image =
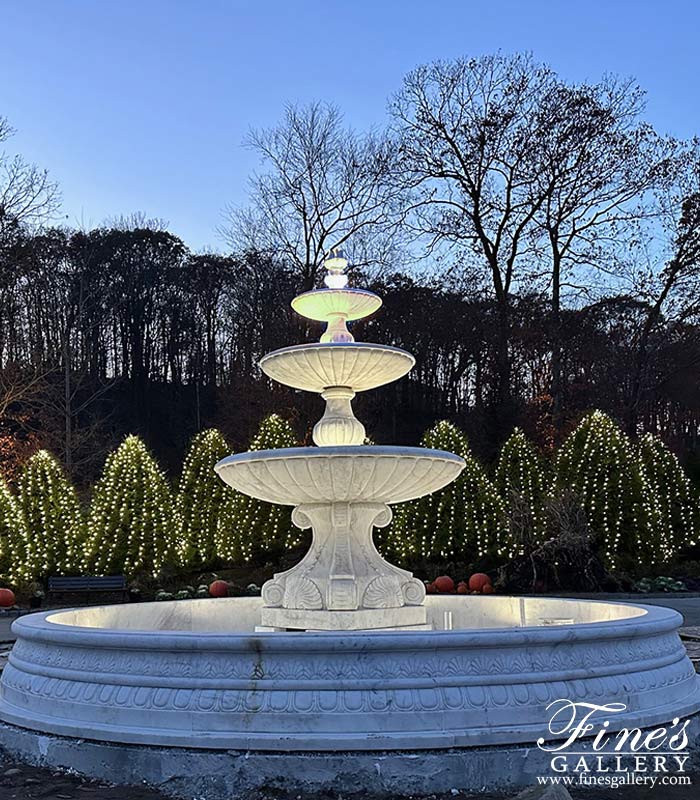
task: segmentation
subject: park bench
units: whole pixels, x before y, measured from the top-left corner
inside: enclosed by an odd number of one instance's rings
[[[66,593],[94,593],[117,592],[121,594],[123,603],[128,600],[129,594],[125,575],[112,575],[110,576],[57,576],[49,577],[48,583],[49,597]]]

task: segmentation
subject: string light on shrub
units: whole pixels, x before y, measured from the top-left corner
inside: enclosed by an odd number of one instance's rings
[[[532,523],[533,545],[542,542],[546,532],[545,503],[551,480],[543,458],[519,428],[515,428],[502,447],[495,475],[496,486],[507,510],[512,511],[512,504],[520,497],[531,513]],[[510,555],[514,554],[522,543],[510,541],[507,548]]]
[[[503,503],[495,487],[469,449],[466,437],[458,428],[448,421],[441,421],[425,434],[421,442],[422,446],[456,453],[465,459],[466,466],[457,479],[440,491],[395,507],[392,525],[386,532],[377,531],[378,546],[393,558],[405,562],[408,557],[419,554],[427,558],[472,558],[482,556],[489,552],[500,553],[504,551],[506,539],[505,512]]]
[[[642,486],[642,502],[645,517],[648,521],[649,535],[649,544],[662,560],[671,560],[683,546],[697,543],[698,503],[696,494],[690,481],[676,457],[659,438],[647,433],[639,442],[638,451],[639,467]]]
[[[18,490],[18,504],[23,520],[23,531],[24,539],[15,569],[18,576],[26,580],[42,578],[50,574],[67,574],[81,570],[85,532],[85,521],[75,489],[67,478],[61,465],[51,454],[41,449],[27,461],[20,478]]]
[[[305,534],[291,524],[290,510],[241,495],[222,482],[213,471],[214,464],[229,452],[221,432],[210,430],[196,435],[186,457],[175,502],[163,473],[139,437],[130,436],[108,457],[102,476],[93,493],[85,544],[85,525],[77,495],[58,462],[46,451],[37,452],[26,464],[16,497],[0,479],[0,575],[16,581],[83,570],[132,574],[144,569],[156,575],[167,562],[200,567],[217,558],[235,565],[266,554],[271,558],[300,544]],[[657,437],[645,435],[636,447],[608,416],[598,411],[587,415],[565,441],[556,458],[554,493],[573,489],[579,496],[600,549],[611,567],[618,566],[624,557],[646,566],[675,557],[682,546],[698,542],[698,499],[678,460]],[[401,561],[418,554],[431,559],[471,559],[488,554],[513,556],[515,548],[507,527],[505,508],[514,494],[520,495],[531,511],[536,533],[544,533],[544,504],[549,478],[545,461],[517,428],[502,448],[493,484],[469,450],[465,435],[445,420],[424,434],[422,446],[458,453],[467,463],[459,478],[439,492],[395,507],[393,525],[376,533],[380,549]],[[297,446],[291,426],[276,414],[264,419],[249,450],[278,449]]]
[[[26,529],[19,504],[17,500],[10,490],[5,480],[0,477],[0,578],[12,582],[15,577],[20,577],[21,568],[25,561]]]
[[[556,464],[556,487],[558,491],[573,490],[579,495],[591,528],[609,565],[613,567],[618,566],[620,557],[625,556],[639,561],[646,549],[644,522],[645,518],[641,498],[641,484],[636,455],[629,439],[609,416],[600,411],[594,411],[584,417],[562,446],[558,454]]]
[[[233,491],[223,503],[216,532],[216,551],[223,560],[230,563],[248,562],[252,557],[266,552],[272,554],[297,547],[305,534],[291,524],[291,512],[288,507],[270,504]],[[294,447],[298,445],[292,427],[278,414],[272,414],[263,420],[257,433],[248,450],[253,451]]]
[[[171,492],[164,474],[140,438],[131,434],[107,459],[103,473],[94,490],[88,521],[89,542],[84,568],[99,574],[120,573],[131,575],[143,570],[155,575],[159,574],[165,564],[175,562],[175,539],[172,534],[173,504]]]
[[[216,558],[216,532],[222,508],[237,495],[234,489],[223,482],[214,471],[214,465],[228,454],[230,450],[222,433],[214,428],[196,434],[191,443],[184,462],[175,503],[175,524],[179,564],[186,567],[199,568],[211,564]]]

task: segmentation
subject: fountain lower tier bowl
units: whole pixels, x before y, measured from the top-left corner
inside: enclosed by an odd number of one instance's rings
[[[215,470],[226,483],[245,494],[267,502],[294,506],[309,503],[399,503],[423,496],[440,489],[455,479],[464,467],[464,460],[455,454],[424,448],[388,446],[339,446],[335,447],[315,447],[254,451],[229,456],[215,465]]]
[[[664,607],[550,598],[429,596],[425,602],[433,630],[414,632],[255,633],[262,609],[261,598],[232,598],[131,604],[46,612],[20,617],[12,624],[17,640],[0,680],[0,719],[20,727],[85,740],[230,750],[316,751],[409,750],[536,742],[539,737],[551,738],[548,726],[554,701],[624,705],[623,712],[594,714],[595,730],[604,718],[610,721],[609,730],[657,726],[700,709],[700,682],[678,636],[681,615]]]
[[[277,382],[301,390],[320,393],[331,387],[347,387],[356,392],[369,390],[392,382],[406,375],[416,363],[412,354],[398,348],[378,344],[354,342],[350,343],[327,342],[297,345],[284,348],[271,352],[261,359],[260,366],[264,373]]]

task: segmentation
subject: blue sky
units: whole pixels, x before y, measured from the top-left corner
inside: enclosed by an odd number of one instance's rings
[[[215,232],[225,203],[245,203],[247,176],[256,165],[255,156],[240,145],[248,128],[274,124],[287,102],[332,101],[341,107],[349,123],[358,128],[384,123],[387,97],[400,86],[402,75],[417,64],[438,58],[529,50],[571,80],[597,79],[604,71],[635,76],[648,92],[647,118],[662,131],[685,137],[700,133],[700,81],[698,77],[700,6],[695,0],[594,0],[585,3],[572,0],[460,0],[353,0],[279,0],[0,0],[0,111],[18,131],[9,148],[48,168],[62,187],[66,223],[90,226],[116,215],[138,211],[164,219],[192,248],[223,247]]]

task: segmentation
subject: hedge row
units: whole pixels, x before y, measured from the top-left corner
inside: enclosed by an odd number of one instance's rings
[[[573,492],[586,512],[589,527],[603,557],[612,568],[628,557],[643,565],[667,561],[697,540],[698,503],[695,491],[675,457],[660,440],[648,434],[634,444],[607,415],[595,411],[584,418],[552,458],[545,458],[518,429],[509,438],[491,475],[471,454],[465,435],[449,422],[440,422],[423,437],[422,445],[460,454],[467,463],[459,478],[439,493],[395,507],[393,525],[378,534],[379,548],[401,563],[416,558],[473,561],[488,555],[503,561],[524,549],[523,529],[532,544],[556,535],[546,510],[554,497]],[[219,431],[209,430],[194,436],[175,490],[141,440],[131,435],[108,458],[87,509],[83,507],[58,462],[46,451],[37,452],[25,466],[15,494],[0,480],[0,577],[16,582],[40,579],[52,574],[95,573],[158,574],[167,566],[192,570],[223,563],[234,565],[265,557],[273,560],[300,542],[301,532],[292,527],[289,508],[271,505],[244,496],[224,484],[213,471],[213,465],[230,451]],[[264,420],[250,450],[292,447],[297,444],[290,426],[276,414]]]
[[[140,437],[129,435],[107,459],[101,477],[94,487],[88,508],[82,507],[59,462],[45,450],[35,453],[24,467],[16,494],[11,492],[5,481],[0,480],[0,577],[13,583],[44,579],[47,575],[88,573],[99,574],[123,573],[131,576],[145,571],[157,576],[165,567],[196,569],[217,562],[243,563],[262,553],[295,545],[299,531],[293,532],[289,509],[260,502],[236,492],[221,481],[212,468],[216,462],[231,452],[219,430],[208,430],[194,436],[177,486],[174,490]],[[250,450],[295,446],[296,440],[289,424],[274,414],[264,420]]]
[[[596,411],[586,415],[551,459],[545,459],[517,428],[504,445],[492,478],[470,453],[465,436],[451,423],[441,422],[424,436],[423,445],[459,453],[467,464],[457,481],[440,493],[400,506],[382,543],[384,550],[403,562],[419,555],[429,560],[450,559],[472,561],[488,555],[503,560],[522,552],[526,544],[536,545],[559,534],[547,511],[558,497],[573,495],[583,507],[594,544],[609,567],[618,567],[621,563],[647,565],[672,560],[684,547],[697,544],[699,507],[696,492],[675,456],[658,438],[648,434],[635,444],[605,413]]]

